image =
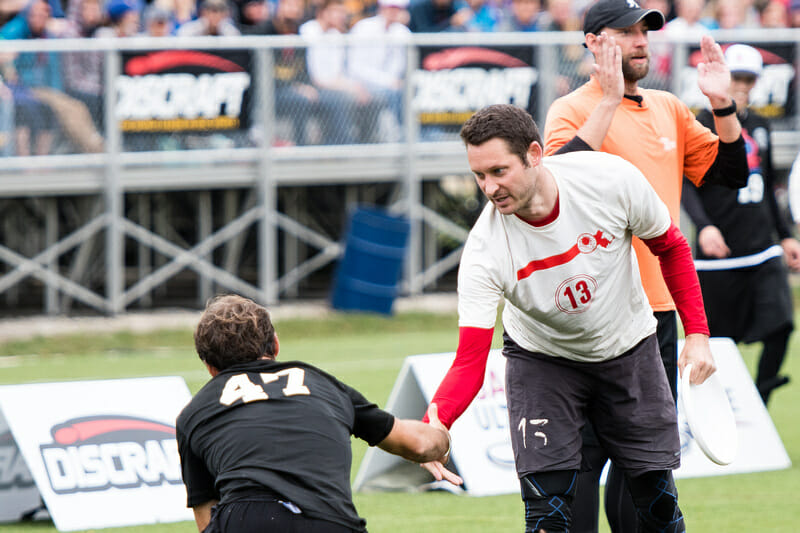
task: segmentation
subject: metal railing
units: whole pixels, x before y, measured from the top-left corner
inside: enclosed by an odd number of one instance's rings
[[[92,116],[103,139],[102,152],[88,153],[66,139],[57,154],[3,157],[0,172],[0,261],[5,267],[0,273],[0,307],[11,311],[32,292],[41,298],[41,311],[67,313],[74,302],[102,313],[120,313],[135,305],[152,308],[170,301],[168,284],[183,272],[194,271],[196,286],[184,287],[198,304],[218,290],[236,291],[265,303],[304,296],[303,285],[316,273],[329,272],[342,250],[336,224],[319,220],[319,202],[336,190],[339,205],[326,205],[326,213],[338,213],[340,226],[350,205],[373,200],[409,217],[411,232],[402,292],[413,295],[435,289],[442,278],[455,270],[472,215],[476,213],[476,196],[465,179],[459,205],[470,205],[463,218],[441,209],[442,179],[469,175],[456,121],[488,103],[511,100],[528,107],[541,127],[548,106],[556,97],[586,80],[586,59],[573,53],[582,41],[582,33],[413,35],[390,42],[405,50],[407,66],[402,94],[402,115],[389,135],[376,135],[386,110],[373,111],[371,138],[357,144],[326,144],[323,133],[330,125],[320,116],[309,117],[316,138],[284,145],[281,132],[292,131],[292,112],[276,107],[275,50],[305,48],[309,44],[297,37],[179,38],[138,38],[119,40],[40,40],[3,42],[4,53],[101,54],[103,67],[102,116]],[[138,126],[170,126],[168,119],[126,122],[120,117],[121,83],[131,81],[126,61],[156,51],[247,52],[247,126],[230,135],[209,130],[165,134],[143,147],[136,144]],[[779,109],[773,140],[777,167],[788,169],[798,149],[800,85],[794,82],[799,55],[800,30],[716,32],[718,42],[734,41],[778,49],[792,75],[784,87],[769,87],[770,109]],[[697,42],[668,40],[651,33],[652,50],[666,50],[673,70],[652,73],[643,83],[692,97],[684,66]],[[431,54],[451,49],[467,50],[464,62],[437,56],[447,68],[425,66]],[[190,212],[192,218],[181,226],[169,217]],[[346,46],[366,46],[370,43],[347,36]],[[471,53],[476,49],[497,51],[503,58]],[[141,84],[134,96],[149,97]]]

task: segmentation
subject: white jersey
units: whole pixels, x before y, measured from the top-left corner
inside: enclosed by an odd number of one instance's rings
[[[581,151],[543,158],[542,163],[554,176],[558,189],[559,213],[556,219],[541,227],[532,226],[515,215],[503,215],[489,202],[469,234],[461,260],[458,279],[459,327],[494,328],[498,304],[504,297],[503,325],[508,335],[524,349],[578,361],[597,362],[621,355],[656,330],[656,321],[642,286],[635,256],[631,246],[632,234],[646,240],[664,234],[672,224],[668,210],[639,170],[620,157],[600,152]]]

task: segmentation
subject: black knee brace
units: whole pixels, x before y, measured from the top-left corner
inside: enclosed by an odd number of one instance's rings
[[[635,477],[628,477],[630,491],[637,509],[639,527],[638,531],[644,533],[685,533],[684,519],[678,505],[676,489],[671,470],[649,472]]]
[[[526,533],[537,533],[543,530],[547,533],[564,533],[568,531],[572,520],[571,504],[575,493],[577,474],[577,470],[566,470],[529,474],[520,479],[522,497],[525,507]]]

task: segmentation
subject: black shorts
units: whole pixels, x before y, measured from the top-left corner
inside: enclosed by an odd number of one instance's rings
[[[270,532],[281,533],[354,533],[365,530],[356,530],[330,521],[311,518],[302,513],[298,514],[291,510],[291,504],[287,504],[271,499],[250,498],[216,505],[212,508],[211,522],[203,533],[266,533]]]
[[[698,271],[711,337],[729,337],[738,342],[748,343],[761,341],[771,334],[793,325],[793,310],[791,290],[788,283],[788,273],[781,257],[776,257],[756,266],[734,270],[706,271]]]
[[[680,464],[680,446],[676,410],[659,351],[656,336],[652,334],[623,355],[601,363],[583,363],[524,350],[505,335],[503,352],[506,357],[506,389],[512,444],[518,475],[557,470],[579,470],[581,465],[581,430],[588,420],[592,423],[598,439],[615,464],[635,476],[648,471],[676,469]]]

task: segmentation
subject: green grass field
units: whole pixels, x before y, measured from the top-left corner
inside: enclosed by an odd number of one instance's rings
[[[281,359],[302,359],[332,372],[382,406],[386,401],[406,355],[455,350],[457,339],[456,315],[414,313],[388,318],[359,314],[336,315],[324,320],[280,320],[276,325],[281,341]],[[0,344],[0,385],[37,382],[171,375],[183,376],[194,394],[207,379],[206,371],[194,353],[190,330],[181,330],[139,335],[91,332],[81,335]],[[784,471],[678,480],[681,504],[690,531],[721,533],[741,530],[778,533],[794,533],[800,522],[800,508],[795,499],[800,479],[800,426],[795,422],[796,406],[800,405],[800,335],[794,337],[784,371],[795,376],[795,382],[775,392],[769,409],[794,466]],[[357,493],[353,498],[371,533],[406,532],[421,533],[523,531],[522,503],[518,495],[478,498],[441,493]],[[114,529],[121,532],[172,533],[197,531],[193,522]],[[45,532],[56,531],[51,522],[0,525],[0,533]],[[757,346],[741,347],[747,366],[752,369],[759,350]],[[353,473],[354,477],[367,446],[355,439]],[[498,333],[494,344],[501,346]],[[603,523],[601,532],[609,529]]]

